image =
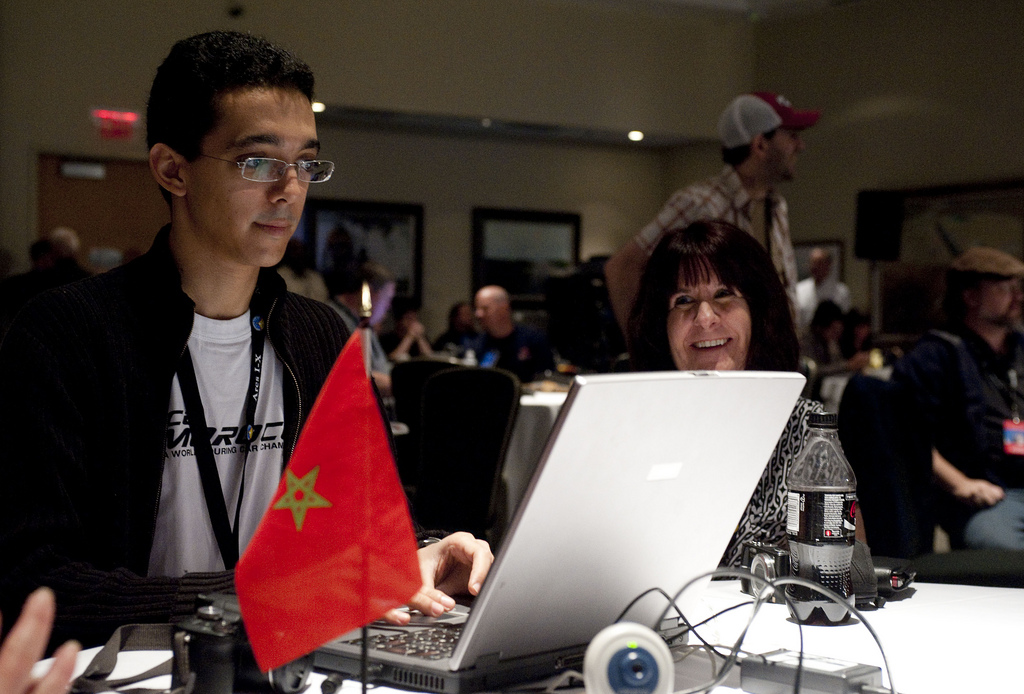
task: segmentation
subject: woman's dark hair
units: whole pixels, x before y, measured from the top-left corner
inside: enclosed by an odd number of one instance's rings
[[[816,328],[823,329],[829,327],[835,322],[844,320],[844,315],[842,309],[835,303],[829,300],[826,300],[819,303],[814,312],[810,325],[811,328]]]
[[[870,332],[862,344],[856,344],[857,334],[857,328],[863,325],[870,329],[871,323],[870,316],[861,312],[854,308],[847,313],[844,319],[844,330],[839,342],[839,347],[844,358],[848,359],[858,352],[867,350],[872,347],[872,340]]]
[[[629,319],[628,330],[630,355],[634,369],[645,371],[676,369],[670,350],[667,329],[669,298],[678,291],[681,282],[691,285],[709,281],[714,275],[726,286],[737,290],[747,302],[751,316],[751,338],[745,368],[751,370],[797,371],[799,362],[799,347],[787,295],[768,254],[753,237],[731,224],[721,221],[696,222],[683,229],[666,233],[651,255],[641,279],[638,296]]]
[[[457,329],[455,323],[462,306],[469,306],[472,310],[472,304],[467,301],[459,301],[452,305],[448,313],[448,331],[457,332]]]

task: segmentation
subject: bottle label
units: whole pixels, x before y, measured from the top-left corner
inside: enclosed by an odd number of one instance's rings
[[[818,542],[853,541],[856,528],[855,518],[857,497],[855,492],[808,492],[790,491],[788,495],[787,516],[787,534],[791,540],[810,543]]]

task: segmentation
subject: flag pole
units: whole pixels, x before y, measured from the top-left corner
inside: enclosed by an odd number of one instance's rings
[[[367,282],[363,282],[362,287],[360,318],[359,328],[362,347],[367,378],[371,378],[371,347],[372,349],[370,319],[372,315],[372,305],[369,286]]]
[[[369,285],[365,280],[362,284],[361,304],[359,330],[364,362],[364,366],[367,379],[371,379],[371,352],[372,348],[370,319],[372,315],[372,304]],[[360,676],[362,694],[366,694],[367,690],[368,668],[368,625],[364,624],[361,629]],[[367,600],[366,594],[368,577],[368,566],[364,551],[363,556],[363,586],[364,606]],[[365,522],[373,522],[368,517]],[[369,475],[364,474],[364,479]]]

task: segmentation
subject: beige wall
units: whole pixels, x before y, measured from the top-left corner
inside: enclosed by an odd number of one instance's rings
[[[846,240],[847,279],[857,305],[868,308],[868,262],[853,259],[856,192],[863,189],[912,187],[979,182],[1024,177],[1024,4],[1016,0],[862,0],[838,6],[821,14],[761,25],[756,32],[756,83],[782,89],[798,105],[811,105],[825,109],[820,123],[807,133],[807,149],[799,165],[799,179],[786,186],[794,238],[810,240],[837,238]]]
[[[40,151],[82,156],[144,158],[142,143],[106,143],[96,137],[86,114],[95,105],[142,110],[151,76],[174,39],[213,27],[258,31],[297,50],[317,71],[320,97],[331,104],[620,129],[636,127],[699,140],[668,154],[642,149],[473,140],[321,128],[326,153],[339,162],[339,174],[319,196],[423,203],[425,210],[425,285],[431,331],[449,303],[469,292],[470,209],[477,205],[580,211],[583,216],[583,257],[610,252],[650,218],[671,190],[719,169],[718,152],[713,140],[716,114],[734,93],[755,87],[776,88],[799,105],[822,106],[826,116],[809,134],[797,181],[786,185],[795,239],[846,239],[848,277],[857,305],[867,307],[867,263],[852,259],[855,194],[858,190],[1024,177],[1020,124],[1024,119],[1024,4],[1014,0],[867,0],[839,4],[818,14],[754,23],[700,12],[625,13],[623,3],[574,0],[328,0],[284,5],[270,0],[249,0],[244,18],[228,19],[221,3],[108,0],[0,3],[0,156],[6,171],[0,191],[0,244],[22,256],[35,234],[35,158]]]
[[[224,3],[106,0],[0,4],[0,154],[6,174],[0,189],[0,244],[15,253],[24,266],[27,246],[36,236],[35,161],[41,151],[86,157],[144,159],[142,137],[131,143],[102,142],[93,131],[87,112],[97,106],[143,111],[151,76],[175,39],[212,28],[234,28],[264,34],[298,52],[317,72],[318,96],[327,104],[625,130],[635,128],[686,138],[712,138],[717,111],[733,93],[745,89],[753,71],[752,29],[744,20],[698,12],[629,13],[613,3],[566,0],[322,0],[284,5],[270,0],[247,0],[242,19],[228,19]],[[315,194],[326,197],[422,203],[425,208],[425,294],[429,330],[439,330],[449,303],[465,297],[470,288],[470,216],[473,205],[581,212],[583,219],[583,256],[610,252],[653,216],[668,193],[669,156],[645,148],[517,143],[320,128],[326,155],[338,160],[339,175]]]
[[[432,335],[443,331],[448,308],[455,301],[471,298],[471,210],[474,206],[578,211],[582,217],[581,257],[613,253],[621,239],[625,239],[663,203],[662,156],[615,147],[583,147],[537,143],[474,140],[399,134],[381,137],[379,133],[353,130],[320,132],[324,151],[330,152],[339,169],[331,181],[313,190],[317,197],[420,203],[424,205],[424,321]]]

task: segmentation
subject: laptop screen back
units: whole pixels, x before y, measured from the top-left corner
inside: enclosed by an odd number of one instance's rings
[[[789,417],[805,380],[800,374],[751,372],[667,372],[579,376],[561,411],[537,469],[448,666],[453,670],[474,666],[482,658],[503,660],[587,643],[601,629],[614,621],[633,599],[648,589],[659,587],[671,595],[694,576],[715,569]],[[651,625],[667,604],[664,598],[652,595],[642,599],[626,618]]]

